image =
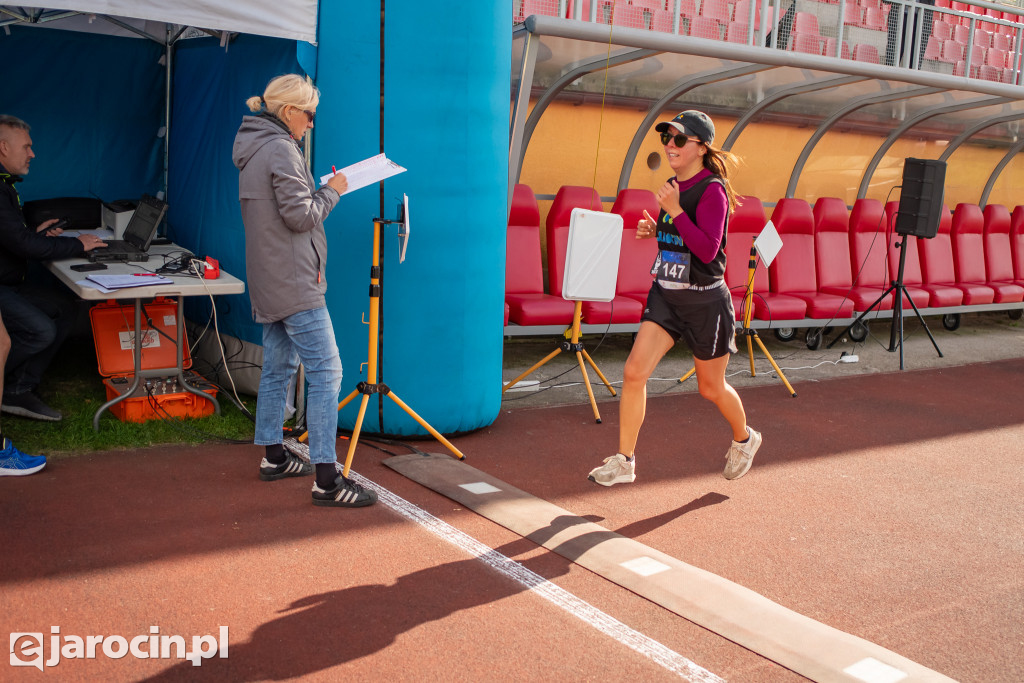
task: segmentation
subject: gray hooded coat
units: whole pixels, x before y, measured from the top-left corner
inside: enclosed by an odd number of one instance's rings
[[[254,320],[259,323],[277,322],[295,313],[325,306],[327,242],[323,222],[339,200],[339,194],[331,187],[317,188],[299,146],[282,122],[269,115],[245,116],[234,141],[232,159],[239,171],[239,197],[246,238],[246,273]]]

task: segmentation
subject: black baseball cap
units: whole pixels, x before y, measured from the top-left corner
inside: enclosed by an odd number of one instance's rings
[[[715,127],[708,114],[695,110],[688,110],[680,113],[670,121],[657,124],[654,129],[660,133],[666,132],[673,129],[688,136],[694,137],[707,145],[712,144],[715,136]]]

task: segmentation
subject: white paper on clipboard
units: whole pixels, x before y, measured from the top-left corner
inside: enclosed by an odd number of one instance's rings
[[[320,177],[320,184],[322,188],[337,172],[345,175],[349,187],[344,194],[347,194],[390,177],[406,171],[405,168],[388,159],[385,154],[382,153],[351,165],[332,173]]]
[[[781,249],[783,245],[781,238],[771,220],[769,220],[759,235],[754,241],[754,245],[762,261],[766,267],[770,265]]]
[[[570,300],[609,302],[614,298],[622,239],[623,223],[621,215],[578,208],[574,208],[571,214],[563,281],[562,298]]]

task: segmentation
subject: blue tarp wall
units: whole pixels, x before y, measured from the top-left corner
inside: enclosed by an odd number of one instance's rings
[[[244,270],[244,233],[237,201],[237,172],[229,160],[232,142],[249,96],[259,94],[273,75],[301,71],[298,54],[322,91],[314,135],[313,176],[384,151],[408,172],[345,196],[328,220],[328,301],[345,369],[342,398],[365,378],[373,218],[395,219],[403,192],[410,197],[411,235],[406,262],[398,264],[397,227],[386,226],[382,242],[384,285],[380,380],[434,427],[444,433],[467,431],[491,424],[500,409],[507,174],[510,53],[507,8],[493,3],[469,3],[450,15],[417,0],[387,0],[382,40],[380,5],[372,3],[321,3],[319,44],[314,68],[307,46],[281,40],[240,35],[225,51],[212,37],[182,41],[175,50],[170,138],[168,237],[198,254],[217,257],[225,270],[244,279],[260,276]],[[0,109],[30,122],[38,156],[21,191],[24,198],[95,195],[105,200],[132,198],[161,189],[164,100],[163,48],[151,41],[14,26],[10,36],[0,36],[0,57],[14,66]],[[408,435],[426,432],[391,401],[374,395],[363,428],[365,432]],[[259,345],[261,329],[252,323],[247,294],[217,299],[220,331]],[[339,425],[352,427],[359,402],[355,400],[340,414]],[[198,300],[189,304],[190,317],[204,321],[210,305]]]
[[[159,62],[164,49],[152,41],[12,25],[8,36],[0,33],[0,60],[4,65],[4,87],[0,97],[0,113],[15,115],[30,124],[36,158],[31,163],[30,172],[18,187],[24,201],[62,196],[95,196],[107,201],[138,198],[144,192],[154,194],[163,188],[163,140],[159,137],[164,115],[165,68]]]

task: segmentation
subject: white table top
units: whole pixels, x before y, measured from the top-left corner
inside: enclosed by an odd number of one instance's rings
[[[208,295],[237,294],[245,292],[245,283],[222,270],[217,279],[201,279],[191,274],[163,274],[173,283],[126,288],[106,293],[82,283],[91,274],[115,274],[152,273],[165,263],[161,255],[170,254],[176,256],[183,252],[183,248],[172,243],[165,245],[152,245],[149,251],[150,257],[147,262],[135,263],[106,263],[107,269],[82,272],[71,270],[71,266],[89,262],[85,257],[51,261],[45,265],[52,272],[79,297],[85,300],[140,299],[162,296],[170,297]]]

